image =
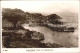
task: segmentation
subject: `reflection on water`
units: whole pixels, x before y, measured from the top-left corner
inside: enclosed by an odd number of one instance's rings
[[[55,43],[60,44],[66,47],[74,47],[78,46],[78,33],[77,32],[79,31],[75,30],[75,32],[60,32],[52,31],[52,30],[48,28],[43,26],[41,27],[30,27],[26,24],[21,25],[26,29],[32,30],[43,33],[45,38],[44,42],[46,43],[50,42],[51,43]]]

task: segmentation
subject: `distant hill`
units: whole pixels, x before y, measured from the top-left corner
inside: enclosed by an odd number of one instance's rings
[[[26,23],[27,21],[30,22],[35,23],[33,22],[40,23],[46,23],[47,22],[56,24],[54,23],[56,22],[60,22],[60,19],[62,19],[59,15],[55,14],[45,15],[47,16],[40,14],[42,13],[32,13],[26,12]]]

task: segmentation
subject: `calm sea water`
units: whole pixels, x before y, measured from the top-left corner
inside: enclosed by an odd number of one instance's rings
[[[43,26],[41,27],[31,27],[26,24],[21,25],[26,29],[28,29],[32,31],[33,29],[33,31],[42,32],[40,33],[44,34],[45,39],[44,42],[47,43],[55,43],[60,44],[66,47],[78,47],[78,30],[76,28],[75,32],[60,32],[52,31],[52,30],[48,28]]]

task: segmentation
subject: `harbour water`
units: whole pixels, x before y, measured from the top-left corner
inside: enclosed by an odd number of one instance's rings
[[[33,29],[33,31],[42,32],[40,33],[44,34],[45,40],[42,42],[49,43],[55,43],[63,45],[65,47],[78,47],[78,30],[77,29],[73,32],[61,32],[53,31],[50,29],[44,26],[34,27],[30,27],[29,25],[25,24],[21,25],[26,29],[28,29],[32,31]]]

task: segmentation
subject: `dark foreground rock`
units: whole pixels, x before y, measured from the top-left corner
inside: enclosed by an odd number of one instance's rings
[[[8,36],[3,36],[2,39],[2,43],[3,47],[7,47],[8,48],[10,44],[10,37]]]
[[[3,32],[3,45],[8,48],[10,47],[13,48],[28,48],[37,47],[41,47],[40,43],[41,45],[42,43],[40,42],[44,40],[44,35],[39,32],[33,31],[31,31],[27,29],[23,30],[17,30],[13,32]],[[44,48],[46,46],[45,44]]]

